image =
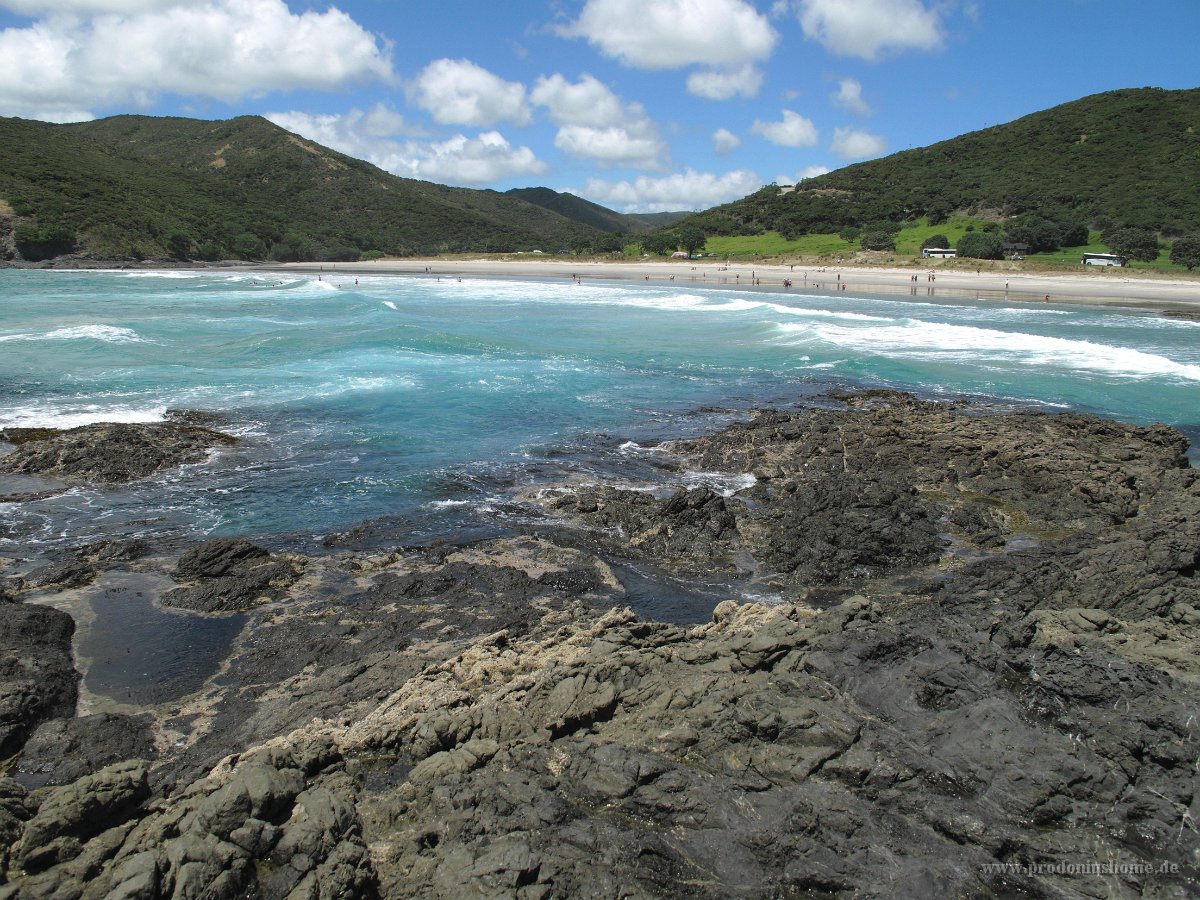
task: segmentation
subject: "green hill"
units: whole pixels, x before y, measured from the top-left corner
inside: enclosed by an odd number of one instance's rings
[[[586,247],[603,236],[596,229],[536,205],[497,192],[455,188],[399,177],[290,133],[258,116],[220,121],[134,116],[119,116],[67,126],[0,117],[0,154],[7,162],[0,172],[0,231],[9,222],[8,245],[32,259],[72,251],[103,257],[195,256],[201,258],[348,259],[370,250],[393,254]]]
[[[713,235],[745,235],[776,231],[786,236],[837,232],[845,228],[896,225],[926,217],[933,225],[956,213],[997,221],[1024,214],[1085,223],[1101,231],[1116,225],[1148,228],[1169,236],[1200,229],[1200,90],[1171,91],[1147,87],[1098,94],[997,126],[925,147],[858,164],[803,181],[793,192],[770,185],[743,199],[685,219]]]
[[[543,187],[511,189],[506,195],[526,201],[558,213],[569,219],[606,232],[636,234],[667,226],[686,216],[687,212],[672,212],[641,214],[622,214],[569,193],[559,192]]]

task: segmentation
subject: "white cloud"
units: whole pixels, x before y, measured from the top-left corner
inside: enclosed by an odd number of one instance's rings
[[[355,109],[343,115],[314,115],[293,111],[267,114],[267,118],[284,128],[349,155],[366,160],[396,175],[445,183],[468,185],[489,185],[515,175],[535,175],[544,173],[548,168],[529,147],[512,145],[497,131],[488,131],[473,139],[460,134],[442,141],[427,141],[404,137],[409,127],[400,115],[380,104],[366,112]]]
[[[605,85],[586,73],[575,84],[556,74],[538,79],[529,95],[533,103],[547,109],[551,118],[559,127],[555,140],[555,147],[571,156],[609,164],[652,169],[662,168],[668,148],[659,135],[658,128],[639,103],[626,103]]]
[[[795,147],[806,147],[816,145],[819,139],[818,130],[810,120],[790,110],[782,110],[782,121],[774,122],[765,122],[756,119],[752,126],[751,131],[780,146]]]
[[[909,50],[936,50],[943,44],[943,32],[938,11],[928,8],[919,0],[799,0],[799,20],[807,37],[818,42],[834,53],[874,61],[884,56]]]
[[[763,74],[756,66],[748,64],[739,68],[727,70],[703,70],[691,73],[687,80],[687,90],[694,95],[713,100],[726,100],[737,96],[754,97],[762,86]]]
[[[430,113],[435,121],[444,124],[472,125],[485,127],[505,120],[521,126],[529,123],[531,117],[524,85],[505,81],[487,70],[467,60],[438,59],[427,65],[416,78],[411,90],[413,102]]]
[[[731,69],[769,57],[778,40],[778,35],[764,16],[745,0],[588,0],[577,21],[558,31],[565,36],[583,37],[603,53],[631,67],[654,70],[682,68],[697,64],[716,69]]]
[[[488,131],[473,139],[458,135],[446,141],[424,145],[422,149],[424,156],[416,163],[419,177],[439,182],[473,185],[487,185],[517,174],[543,174],[548,168],[527,146],[514,147],[497,131]]]
[[[570,156],[637,168],[658,168],[662,166],[661,157],[666,145],[654,137],[638,137],[630,134],[627,129],[617,127],[601,128],[577,125],[568,125],[560,128],[555,138],[555,146]]]
[[[741,145],[741,139],[727,129],[721,128],[713,133],[712,138],[714,152],[719,155],[723,155],[727,154]]]
[[[656,178],[644,176],[631,181],[625,180],[613,182],[590,178],[583,188],[571,192],[607,206],[627,212],[655,212],[705,209],[746,196],[762,186],[758,176],[750,170],[737,170],[721,175],[697,172],[690,169],[684,172]]]
[[[273,91],[303,88],[332,91],[356,82],[393,79],[389,47],[338,9],[293,14],[282,0],[212,0],[184,5],[114,0],[85,3],[79,0],[65,5],[71,11],[105,10],[109,13],[93,17],[55,16],[24,27],[0,30],[0,113],[23,115],[39,113],[58,118],[88,115],[95,106],[145,107],[165,93],[212,98],[228,102]]]
[[[776,178],[775,183],[782,185],[789,185],[799,183],[809,178],[813,178],[827,173],[831,170],[825,166],[813,164],[807,167],[802,170],[794,176],[782,175]]]
[[[862,85],[854,78],[841,78],[838,83],[838,90],[829,96],[834,104],[848,111],[861,116],[867,116],[871,114],[871,108],[862,97]]]
[[[644,117],[644,110],[636,104],[628,111],[617,95],[595,77],[584,73],[576,83],[572,83],[559,74],[539,77],[529,95],[532,102],[547,109],[553,121],[558,124],[590,124],[602,127],[619,125],[629,112]]]
[[[395,137],[406,133],[410,128],[401,115],[382,104],[378,104],[366,111],[355,108],[344,114],[310,114],[292,111],[268,113],[264,116],[281,127],[328,147],[386,168],[383,163],[396,147]]]
[[[185,5],[188,0],[50,0],[0,0],[0,7],[28,16],[45,17],[49,15],[89,15],[109,13],[125,14],[138,13]]]
[[[886,152],[887,146],[883,138],[860,130],[846,127],[840,127],[835,129],[834,137],[830,149],[843,160],[852,160],[878,156]]]

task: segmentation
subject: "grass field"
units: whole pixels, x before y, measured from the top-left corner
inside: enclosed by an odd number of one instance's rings
[[[851,257],[861,249],[857,241],[847,241],[835,234],[806,235],[794,240],[787,240],[776,232],[770,231],[761,235],[741,236],[713,236],[708,239],[703,251],[719,257],[742,260],[799,257]],[[923,223],[902,229],[895,236],[897,262],[920,257],[922,243],[935,234],[945,234],[952,247],[970,230],[983,231],[985,221],[963,217],[951,217],[947,222],[934,226]],[[1038,266],[1072,269],[1079,266],[1083,254],[1087,252],[1104,253],[1111,252],[1100,241],[1100,232],[1090,231],[1087,246],[1063,248],[1053,252],[1030,254],[1027,261]],[[1169,248],[1164,248],[1154,262],[1131,261],[1128,265],[1129,269],[1160,271],[1183,271],[1182,267],[1172,264],[1169,259]],[[626,254],[637,251],[636,245],[630,245]]]
[[[922,243],[929,238],[938,234],[946,235],[951,247],[956,246],[960,238],[970,230],[982,231],[986,223],[981,220],[955,216],[938,225],[921,224],[903,229],[895,235],[897,255],[920,257]]]
[[[794,240],[787,240],[776,232],[770,231],[761,235],[743,236],[714,236],[709,238],[704,248],[705,253],[715,253],[719,256],[740,259],[798,256],[851,256],[860,249],[858,241],[847,241],[835,234],[820,234],[806,235]],[[935,234],[945,234],[952,247],[972,226],[981,231],[985,222],[963,217],[954,217],[939,225],[931,226],[924,223],[903,229],[896,234],[896,255],[919,257],[922,243]]]
[[[1064,248],[1048,253],[1031,254],[1028,259],[1035,262],[1061,266],[1078,266],[1084,253],[1106,253],[1111,252],[1100,240],[1100,233],[1096,231],[1089,231],[1089,244],[1080,247]],[[1127,265],[1128,269],[1159,271],[1183,271],[1183,267],[1170,263],[1170,248],[1165,248],[1160,251],[1158,258],[1152,262],[1130,261]]]
[[[841,255],[852,255],[858,248],[857,242],[847,242],[835,234],[805,235],[791,242],[772,230],[761,235],[747,236],[715,236],[708,238],[703,252],[715,253],[720,257],[725,257],[741,259],[763,257]]]

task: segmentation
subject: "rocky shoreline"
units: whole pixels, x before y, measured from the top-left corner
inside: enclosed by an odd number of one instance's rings
[[[730,486],[551,483],[510,497],[525,524],[509,536],[463,545],[369,547],[353,532],[328,539],[326,553],[272,552],[242,539],[216,539],[182,549],[135,542],[94,545],[37,566],[11,559],[0,582],[0,737],[8,764],[0,786],[0,897],[340,897],[1193,896],[1200,888],[1200,793],[1200,483],[1175,430],[870,392],[829,397],[796,411],[766,410],[715,434],[658,448],[679,471],[722,473]],[[137,583],[175,615],[246,618],[223,666],[202,687],[156,704],[81,711],[72,610],[104,591]],[[29,476],[113,482],[145,475],[143,464],[113,469],[103,459],[159,460],[150,444],[195,453],[180,429],[210,448],[222,440],[179,422],[161,435],[142,425],[123,437],[93,429],[90,469],[64,468],[64,435],[29,435],[0,465]],[[628,609],[623,567],[635,564],[687,581],[750,585],[765,603],[720,602],[708,623],[693,626],[643,621]]]

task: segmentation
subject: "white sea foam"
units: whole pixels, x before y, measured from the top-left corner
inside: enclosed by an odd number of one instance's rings
[[[1181,363],[1157,354],[1087,341],[984,328],[915,321],[881,327],[849,327],[822,323],[780,324],[781,331],[799,336],[803,342],[816,338],[850,351],[908,359],[954,360],[968,362],[1003,361],[1013,365],[1059,367],[1129,377],[1170,377],[1200,382],[1200,365]]]
[[[589,305],[618,306],[667,311],[726,312],[740,312],[762,307],[761,302],[738,298],[716,298],[693,294],[667,294],[656,292],[650,293],[599,288],[586,290],[582,296],[566,296],[556,295],[549,299],[574,305]]]
[[[348,376],[316,384],[311,391],[303,390],[290,399],[306,399],[313,396],[325,398],[347,393],[370,392],[386,390],[409,390],[419,386],[419,380],[405,374],[404,376]],[[277,401],[283,398],[277,394],[271,398]]]
[[[166,406],[136,408],[128,407],[107,407],[99,405],[85,405],[70,407],[63,407],[31,405],[0,411],[0,427],[18,428],[29,427],[66,429],[99,423],[149,423],[165,421]]]
[[[846,311],[839,311],[788,306],[776,303],[764,302],[759,305],[778,313],[791,316],[839,319],[853,321],[876,322],[895,322],[896,319]]]
[[[382,304],[395,311],[399,311],[396,305],[393,301],[383,300]]]
[[[624,454],[637,453],[654,453],[659,454],[668,452],[663,446],[643,446],[632,440],[628,440],[619,445],[618,451]]]
[[[719,493],[725,497],[729,497],[738,492],[754,486],[757,482],[756,477],[750,473],[688,472],[683,475],[683,482],[690,489],[701,487],[707,487]]]
[[[133,329],[101,324],[88,324],[60,328],[44,333],[22,333],[0,336],[0,342],[21,341],[38,341],[49,340],[54,341],[88,339],[109,343],[146,343]]]
[[[195,271],[174,271],[160,270],[138,271],[116,270],[96,270],[113,274],[117,274],[129,279],[150,278],[178,280],[192,280],[200,278],[213,278],[210,273]]]
[[[769,606],[774,606],[781,605],[784,601],[783,596],[778,593],[760,593],[745,591],[741,593],[741,599],[746,603],[757,603]]]

